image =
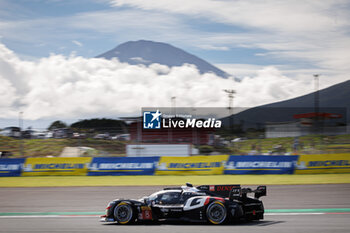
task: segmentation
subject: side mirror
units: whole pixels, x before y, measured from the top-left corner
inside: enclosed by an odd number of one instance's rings
[[[263,196],[266,196],[267,192],[266,190],[266,186],[258,186],[256,190],[254,191],[255,193],[255,195],[254,195],[256,199],[257,199]]]
[[[144,197],[143,199],[145,205],[146,203],[148,205],[150,202],[148,197]]]

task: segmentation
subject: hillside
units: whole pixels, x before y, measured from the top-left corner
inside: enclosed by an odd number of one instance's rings
[[[312,93],[295,98],[270,104],[260,106],[248,109],[233,116],[235,124],[242,122],[245,124],[245,128],[254,127],[265,123],[266,122],[283,122],[295,120],[293,117],[294,114],[309,113],[315,111],[314,104],[315,93]],[[350,80],[337,84],[319,91],[319,100],[320,112],[338,113],[343,115],[343,122],[350,122]],[[225,125],[229,124],[229,117],[223,119]]]

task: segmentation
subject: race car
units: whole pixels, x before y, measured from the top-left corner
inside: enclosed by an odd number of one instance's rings
[[[256,220],[263,219],[264,215],[264,207],[262,202],[259,198],[266,195],[266,186],[259,186],[254,191],[250,188],[243,188],[239,185],[203,185],[196,187],[189,183],[184,186],[167,188],[137,200],[127,199],[117,199],[110,202],[107,206],[105,215],[101,216],[100,222],[114,222],[120,224],[126,224],[148,222],[176,221],[199,222],[215,224],[220,224],[236,222],[240,220]],[[254,193],[254,197],[248,197],[249,193]]]

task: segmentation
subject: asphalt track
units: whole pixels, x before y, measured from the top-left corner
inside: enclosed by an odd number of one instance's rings
[[[39,213],[56,212],[65,213],[69,212],[92,213],[102,213],[108,201],[118,197],[138,198],[163,188],[159,186],[120,187],[70,187],[48,188],[0,188],[0,232],[72,232],[76,233],[83,232],[114,232],[123,233],[142,232],[153,233],[166,232],[170,233],[185,232],[199,232],[203,233],[212,232],[267,232],[271,233],[290,232],[333,232],[350,232],[350,212],[338,213],[315,213],[311,212],[307,213],[267,213],[263,221],[242,224],[217,226],[198,224],[172,224],[168,223],[156,225],[139,225],[121,226],[113,224],[98,223],[98,217],[93,214],[73,217],[49,215],[40,217]],[[283,185],[268,186],[268,196],[263,198],[265,208],[270,210],[283,209],[318,209],[341,208],[350,208],[350,184],[330,184],[326,185]],[[9,216],[3,213],[27,213],[36,211],[38,215],[33,214],[26,216]]]

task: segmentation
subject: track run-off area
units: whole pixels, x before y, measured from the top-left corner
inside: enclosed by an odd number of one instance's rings
[[[350,184],[310,184],[306,185],[267,185],[267,196],[262,198],[266,210],[265,219],[260,221],[218,226],[203,224],[170,223],[124,226],[99,222],[99,216],[103,214],[107,203],[116,198],[138,198],[150,194],[168,186],[115,186],[93,187],[0,187],[0,232],[129,232],[199,232],[203,233],[215,231],[234,232],[330,232],[349,232],[350,226]],[[257,187],[253,185],[243,185],[243,187]],[[202,180],[201,185],[205,180],[204,175]],[[228,183],[223,179],[221,183]]]

